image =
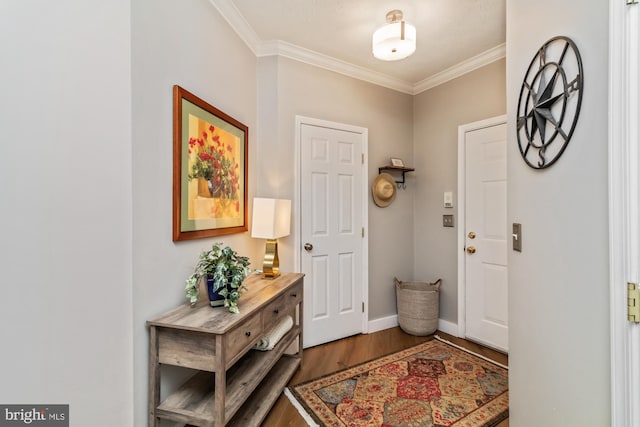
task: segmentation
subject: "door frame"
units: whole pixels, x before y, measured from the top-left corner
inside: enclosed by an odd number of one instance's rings
[[[466,337],[466,282],[465,245],[465,225],[466,217],[465,213],[466,205],[466,163],[465,134],[468,132],[507,123],[507,115],[498,116],[462,125],[458,126],[458,163],[457,208],[458,222],[457,233],[458,295],[458,337]]]
[[[294,176],[294,194],[292,204],[294,208],[293,222],[294,238],[294,264],[296,271],[302,271],[302,259],[301,255],[303,250],[301,238],[301,205],[302,201],[301,192],[301,179],[302,171],[301,151],[302,136],[301,129],[303,125],[309,125],[356,133],[362,135],[362,213],[362,225],[365,231],[362,240],[362,296],[365,307],[362,320],[361,333],[368,333],[368,298],[369,294],[368,263],[369,259],[368,250],[368,162],[368,129],[362,127],[297,115],[295,119]]]
[[[640,325],[628,322],[626,316],[627,297],[626,285],[628,281],[639,283],[640,278],[640,203],[638,192],[640,153],[637,146],[640,139],[640,128],[636,119],[640,113],[640,90],[637,81],[640,57],[640,47],[638,43],[640,28],[640,5],[628,5],[621,1],[610,1],[609,6],[609,138],[608,144],[609,158],[609,240],[610,299],[611,419],[611,427],[640,426],[640,384],[637,380],[640,376]]]

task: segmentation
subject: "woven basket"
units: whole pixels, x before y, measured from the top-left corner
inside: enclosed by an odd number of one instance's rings
[[[439,310],[439,289],[441,285],[441,279],[437,279],[435,283],[417,282],[403,282],[394,277],[396,290],[398,319],[399,325],[404,332],[413,335],[422,336],[429,335],[435,332],[438,326]]]

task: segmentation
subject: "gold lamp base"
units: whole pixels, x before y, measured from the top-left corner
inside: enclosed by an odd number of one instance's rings
[[[265,278],[272,279],[277,277],[280,275],[279,268],[279,261],[277,249],[277,239],[267,239],[266,243],[266,247],[263,265],[263,277]]]

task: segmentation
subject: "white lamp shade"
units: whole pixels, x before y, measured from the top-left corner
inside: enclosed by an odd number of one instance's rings
[[[388,61],[404,59],[414,53],[416,49],[416,28],[412,25],[402,22],[388,23],[374,32],[372,42],[372,47],[373,55],[379,59]],[[404,25],[404,38],[402,38],[402,25]]]
[[[252,229],[251,234],[253,238],[275,239],[289,235],[290,233],[291,201],[283,199],[253,198],[253,208]]]

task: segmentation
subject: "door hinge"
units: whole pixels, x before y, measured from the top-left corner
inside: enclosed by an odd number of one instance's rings
[[[364,314],[365,310],[365,304],[366,303],[362,302],[362,311]]]
[[[364,153],[361,153],[361,163],[363,164],[365,163],[364,158]]]
[[[629,282],[627,285],[628,287],[628,306],[627,313],[629,321],[635,323],[640,323],[640,290],[638,284]]]
[[[362,227],[361,232],[361,236],[364,237],[365,237],[365,231],[364,227]]]
[[[640,0],[626,0],[626,3],[627,5],[638,4]]]

